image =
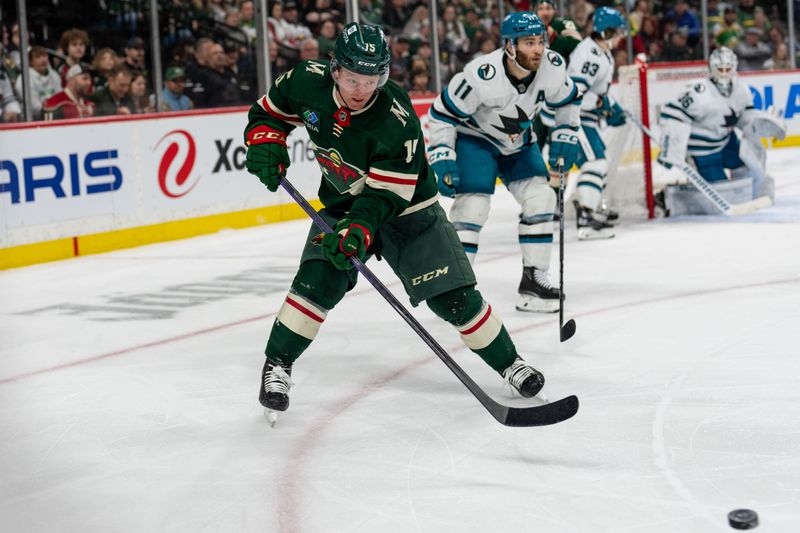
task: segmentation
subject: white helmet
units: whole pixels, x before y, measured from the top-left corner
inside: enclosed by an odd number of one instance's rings
[[[733,51],[726,47],[720,47],[712,52],[709,58],[709,65],[710,78],[724,96],[729,96],[732,90],[732,83],[735,76],[738,62],[737,57]]]

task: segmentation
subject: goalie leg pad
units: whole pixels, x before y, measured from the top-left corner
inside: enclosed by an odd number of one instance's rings
[[[588,161],[581,166],[577,184],[576,195],[581,206],[595,210],[600,206],[603,192],[608,165],[606,159],[597,159]]]
[[[532,266],[545,271],[549,268],[553,237],[553,219],[556,202],[556,195],[545,178],[536,177],[512,182],[508,188],[521,207],[520,222],[518,226],[519,241],[522,252],[524,266]]]
[[[760,140],[749,135],[744,135],[739,145],[738,157],[743,162],[746,167],[748,174],[753,177],[753,198],[766,195],[774,201],[774,184],[771,178],[767,176],[766,169],[766,150],[761,143]]]
[[[490,194],[476,193],[468,193],[466,194],[457,194],[450,211],[450,220],[455,229],[470,263],[473,264],[478,250],[479,233],[489,217],[491,198]]]

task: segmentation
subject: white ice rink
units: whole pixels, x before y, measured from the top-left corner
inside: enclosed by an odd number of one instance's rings
[[[330,315],[316,341],[295,366],[290,409],[271,430],[256,399],[266,337],[293,275],[309,222],[291,222],[0,272],[0,532],[206,532],[387,533],[391,532],[692,533],[730,531],[726,517],[733,508],[758,510],[763,533],[796,533],[800,525],[800,150],[771,151],[769,164],[777,182],[777,206],[746,217],[726,219],[721,216],[671,219],[622,226],[611,241],[577,242],[572,224],[567,234],[566,313],[577,320],[577,335],[561,345],[556,315],[526,315],[513,310],[520,269],[514,201],[503,188],[497,194],[476,267],[481,292],[502,315],[521,352],[545,373],[549,398],[579,395],[581,411],[570,421],[544,428],[506,428],[498,424],[363,279]],[[464,368],[497,399],[511,403],[499,377],[462,346],[455,332],[423,306],[413,312]],[[405,304],[402,288],[384,263],[369,264]]]

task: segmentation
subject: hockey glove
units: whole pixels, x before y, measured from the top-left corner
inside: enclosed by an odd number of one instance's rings
[[[566,125],[559,125],[551,132],[550,149],[548,161],[551,168],[555,168],[558,164],[559,160],[563,158],[563,168],[565,172],[569,170],[577,160],[578,152],[578,127],[573,127]]]
[[[277,130],[262,125],[254,128],[246,133],[246,143],[248,147],[245,165],[248,171],[257,177],[271,192],[275,192],[279,185],[278,177],[283,177],[290,164],[288,152],[286,146],[286,138],[285,134]]]
[[[437,182],[439,191],[443,196],[451,197],[455,197],[455,189],[460,185],[460,171],[456,161],[456,155],[455,150],[443,145],[441,145],[434,148],[430,149],[429,161],[433,170],[437,177]]]
[[[603,98],[603,113],[609,126],[616,127],[624,125],[626,122],[626,116],[623,109],[618,102],[611,100],[607,96]]]
[[[352,255],[363,261],[372,240],[372,231],[364,221],[352,221],[343,217],[336,225],[333,233],[325,234],[314,240],[322,246],[323,255],[337,268],[341,270],[348,270],[354,268],[349,259]]]

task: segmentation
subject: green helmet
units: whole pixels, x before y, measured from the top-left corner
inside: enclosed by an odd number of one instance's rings
[[[332,65],[332,70],[341,67],[356,73],[366,75],[375,75],[382,76],[378,86],[383,85],[388,78],[391,57],[389,49],[384,33],[380,27],[352,22],[345,26],[336,41]]]

